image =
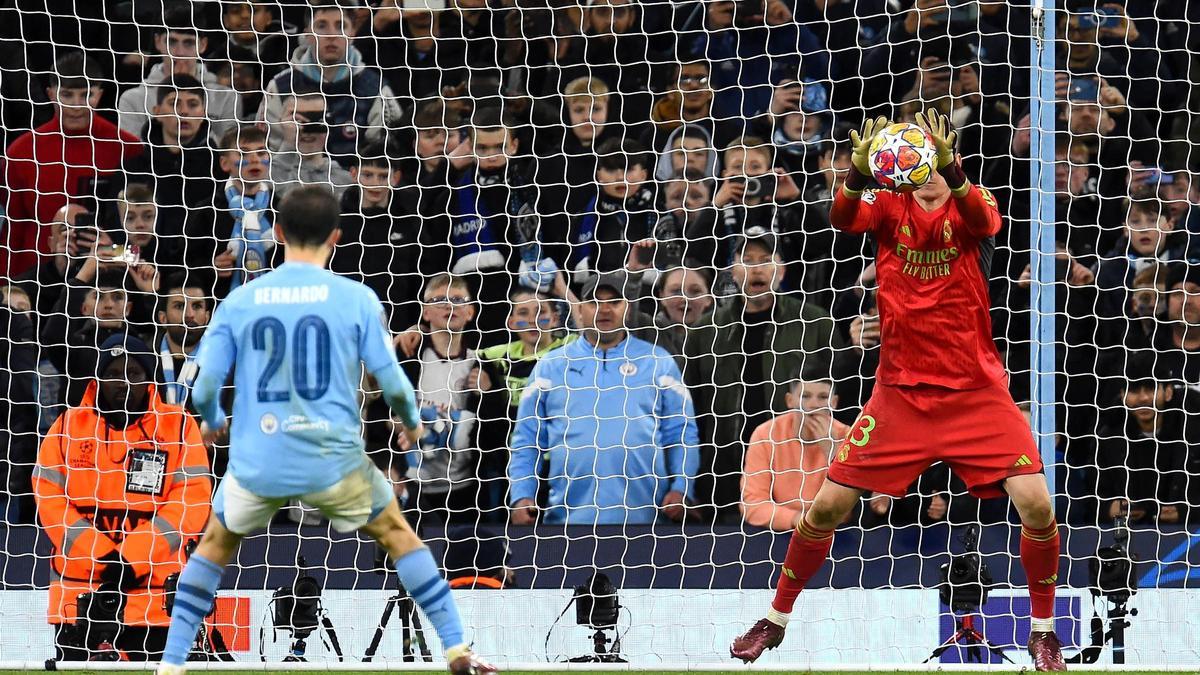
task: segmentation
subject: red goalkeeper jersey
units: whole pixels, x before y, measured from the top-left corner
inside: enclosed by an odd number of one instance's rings
[[[897,386],[929,385],[961,390],[981,388],[1006,376],[992,334],[987,274],[1001,218],[993,196],[985,189],[972,185],[966,196],[951,199],[934,211],[925,211],[912,195],[883,191],[867,191],[858,199],[848,198],[838,189],[830,216],[833,226],[850,234],[871,234],[876,240],[877,302],[881,325],[881,350],[877,378],[883,384]]]

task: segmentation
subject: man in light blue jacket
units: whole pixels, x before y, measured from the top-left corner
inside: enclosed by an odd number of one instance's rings
[[[699,463],[698,434],[692,402],[676,363],[664,349],[629,335],[624,324],[628,309],[625,274],[619,272],[594,276],[584,287],[578,311],[584,338],[546,354],[533,370],[519,406],[508,473],[513,524],[524,525],[536,522],[539,462],[548,463],[549,498],[543,522],[575,524],[648,524],[654,522],[660,511],[671,520],[683,521]]]

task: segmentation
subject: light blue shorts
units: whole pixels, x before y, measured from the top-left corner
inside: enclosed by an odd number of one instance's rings
[[[213,512],[227,529],[236,534],[247,535],[266,526],[278,510],[294,499],[320,511],[338,532],[350,532],[358,529],[375,519],[394,498],[392,489],[386,477],[365,457],[363,464],[334,485],[319,491],[291,497],[262,497],[242,487],[230,472],[221,481],[213,500]]]

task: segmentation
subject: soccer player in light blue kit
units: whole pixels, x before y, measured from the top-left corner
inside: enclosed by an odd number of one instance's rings
[[[285,262],[278,269],[234,290],[217,310],[201,344],[198,357],[200,372],[191,396],[202,419],[202,436],[211,443],[226,427],[218,395],[232,366],[236,365],[229,468],[214,498],[213,515],[199,544],[180,576],[160,675],[181,675],[199,626],[211,607],[222,573],[245,536],[265,526],[280,507],[295,497],[319,509],[339,531],[363,530],[388,551],[402,583],[438,631],[452,673],[470,675],[495,672],[495,668],[474,655],[464,641],[461,621],[450,591],[431,554],[404,519],[386,478],[365,456],[357,392],[363,366],[377,380],[388,403],[404,424],[406,437],[413,443],[423,435],[412,385],[399,368],[379,300],[369,288],[323,269],[338,239],[339,203],[328,188],[313,186],[295,189],[282,202],[275,225],[276,240],[285,245]]]

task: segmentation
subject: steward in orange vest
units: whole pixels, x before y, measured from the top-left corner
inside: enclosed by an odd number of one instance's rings
[[[97,380],[90,382],[80,405],[66,410],[52,426],[42,444],[32,478],[39,519],[54,548],[51,560],[48,623],[62,625],[76,622],[76,600],[82,592],[119,588],[124,597],[119,620],[123,626],[160,627],[163,640],[170,618],[164,609],[163,581],[183,568],[185,541],[201,534],[211,511],[212,482],[208,456],[195,421],[182,407],[162,402],[150,380],[155,372],[151,350],[138,338],[117,333],[100,346]]]

